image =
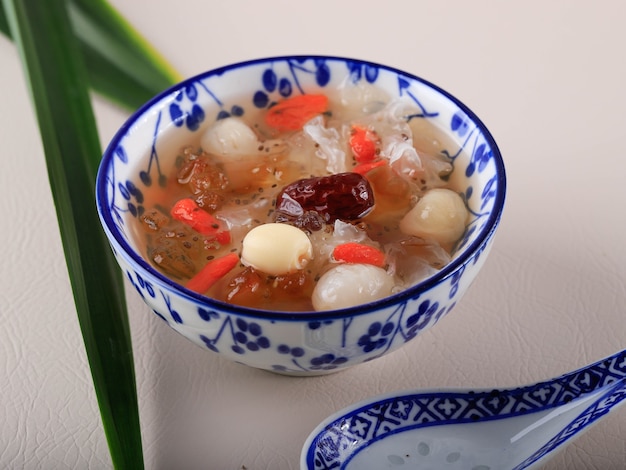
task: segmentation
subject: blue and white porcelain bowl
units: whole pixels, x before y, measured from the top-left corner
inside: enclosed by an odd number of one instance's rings
[[[228,359],[254,367],[291,375],[317,375],[335,371],[375,359],[395,350],[435,324],[451,311],[464,294],[485,262],[502,214],[506,185],[504,165],[499,151],[487,128],[465,105],[445,91],[413,75],[385,66],[359,60],[318,56],[291,56],[261,59],[227,66],[191,78],[163,92],[133,114],[114,137],[103,156],[97,180],[97,206],[102,223],[116,258],[126,277],[150,308],[171,327],[201,347]],[[144,193],[165,178],[162,160],[166,154],[176,151],[215,120],[229,116],[246,116],[284,97],[305,93],[330,91],[348,81],[374,84],[393,96],[411,102],[419,111],[412,119],[427,119],[448,134],[451,147],[445,150],[454,165],[453,173],[472,216],[451,263],[429,278],[405,291],[381,300],[351,308],[331,311],[291,313],[249,309],[222,303],[190,291],[161,274],[145,259],[132,235],[132,228],[143,211]]]

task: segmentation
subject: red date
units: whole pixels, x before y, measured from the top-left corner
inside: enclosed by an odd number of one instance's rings
[[[373,191],[367,179],[358,173],[348,172],[326,176],[308,178],[296,181],[283,188],[277,196],[276,205],[276,217],[289,220],[296,221],[314,212],[322,216],[326,223],[332,223],[336,220],[355,220],[363,217],[371,211],[374,205],[374,196]]]

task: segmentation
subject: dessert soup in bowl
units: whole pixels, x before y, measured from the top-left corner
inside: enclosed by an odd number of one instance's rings
[[[121,269],[149,307],[174,329],[193,342],[228,359],[254,367],[291,375],[319,375],[372,360],[400,347],[436,323],[454,308],[483,265],[503,211],[506,183],[503,161],[495,142],[482,122],[457,99],[427,81],[390,67],[353,59],[319,56],[292,56],[261,59],[222,67],[188,79],[157,96],[129,118],[106,149],[98,175],[96,199],[101,221]]]

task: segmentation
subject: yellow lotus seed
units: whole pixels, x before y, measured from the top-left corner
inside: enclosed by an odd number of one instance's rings
[[[313,251],[311,242],[306,234],[302,230],[290,225],[279,223],[267,223],[254,228],[244,237],[241,258],[242,263],[271,275],[280,275],[303,269],[313,257]]]

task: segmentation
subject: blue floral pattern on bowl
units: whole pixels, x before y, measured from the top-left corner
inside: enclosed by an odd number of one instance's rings
[[[358,60],[316,56],[294,56],[263,59],[225,67],[189,79],[156,97],[135,113],[113,139],[104,155],[97,181],[97,202],[99,214],[115,255],[129,282],[154,312],[173,328],[200,346],[238,362],[286,374],[305,375],[325,373],[372,360],[398,348],[432,326],[453,309],[480,269],[490,248],[503,209],[506,181],[501,156],[489,132],[472,112],[450,95],[424,80],[388,67]],[[188,291],[160,274],[143,259],[132,236],[132,224],[144,211],[144,194],[152,185],[165,185],[164,162],[168,154],[177,149],[212,122],[230,116],[243,116],[271,106],[280,99],[297,94],[325,91],[346,82],[354,84],[364,82],[384,88],[388,93],[413,104],[416,111],[406,119],[430,119],[452,137],[455,146],[444,151],[454,166],[454,172],[463,182],[461,191],[472,216],[452,262],[436,275],[418,285],[388,299],[341,311],[304,313],[295,315],[246,309],[220,303]]]

